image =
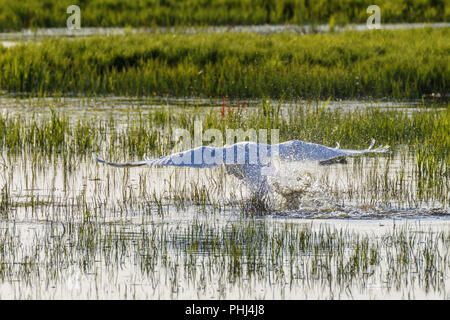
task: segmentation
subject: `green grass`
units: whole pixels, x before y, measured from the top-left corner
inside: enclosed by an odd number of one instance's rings
[[[296,105],[288,108],[266,102],[239,111],[227,106],[223,117],[219,106],[212,108],[188,106],[177,109],[131,110],[128,118],[108,119],[102,111],[97,116],[80,116],[55,107],[46,115],[41,112],[17,116],[6,113],[0,116],[0,147],[3,151],[0,175],[0,298],[138,298],[153,299],[220,298],[331,298],[448,298],[450,234],[446,220],[404,221],[385,219],[374,221],[310,222],[300,221],[286,211],[263,218],[258,216],[264,209],[242,197],[230,195],[231,203],[226,200],[223,184],[216,185],[217,190],[206,188],[199,169],[187,180],[174,172],[161,172],[148,168],[119,169],[96,164],[93,159],[83,157],[93,152],[108,151],[108,157],[120,160],[140,158],[147,152],[152,156],[170,151],[170,130],[177,127],[191,128],[194,119],[202,119],[203,128],[279,128],[281,140],[296,138],[332,145],[338,140],[342,147],[365,147],[372,136],[381,144],[390,143],[397,154],[402,152],[396,147],[407,143],[414,158],[405,157],[400,168],[388,167],[385,172],[382,166],[366,166],[365,159],[374,163],[389,163],[391,155],[359,158],[338,169],[349,173],[355,198],[361,213],[371,210],[370,204],[385,196],[392,202],[406,196],[416,201],[426,198],[429,185],[434,189],[429,199],[441,201],[441,213],[448,214],[449,140],[449,108],[383,110],[375,107],[348,111],[320,106]],[[348,193],[335,195],[339,204],[347,205]],[[217,182],[229,183],[217,169]],[[395,211],[388,208],[383,216],[391,218]],[[422,212],[440,215],[428,206]],[[330,211],[322,211],[320,217],[326,217]]]
[[[416,110],[412,108],[406,110],[396,109],[384,110],[374,107],[345,111],[324,106],[293,105],[287,108],[266,101],[255,106],[238,111],[233,103],[222,116],[221,107],[208,108],[191,106],[178,109],[157,109],[145,114],[135,109],[122,121],[112,119],[102,120],[95,117],[74,119],[55,108],[49,116],[0,116],[0,146],[5,152],[9,161],[15,161],[16,156],[25,155],[35,166],[42,162],[62,163],[67,174],[76,170],[78,161],[95,161],[85,157],[94,154],[115,161],[143,159],[145,155],[155,157],[172,153],[175,143],[172,139],[173,129],[184,128],[192,131],[194,120],[201,119],[203,130],[219,129],[225,138],[227,129],[257,130],[262,129],[279,129],[280,142],[296,139],[332,146],[339,142],[342,148],[364,149],[369,145],[371,138],[375,138],[378,145],[389,144],[396,155],[404,155],[399,161],[413,165],[398,169],[390,168],[390,157],[377,162],[368,170],[356,160],[354,173],[348,172],[349,177],[358,173],[361,179],[368,180],[367,190],[361,191],[350,186],[346,196],[350,198],[364,194],[360,202],[371,204],[382,195],[387,203],[393,199],[405,201],[411,206],[418,206],[417,201],[436,200],[443,204],[448,201],[448,184],[450,176],[450,158],[448,152],[450,148],[450,107]],[[254,210],[263,215],[265,203],[252,198],[249,203],[243,203],[242,210],[251,214]],[[191,195],[191,200],[198,204],[210,203],[209,193],[199,187]],[[9,207],[8,189],[4,189],[2,205]],[[203,141],[206,146],[211,141]]]
[[[375,0],[370,2],[359,0],[310,1],[306,0],[243,0],[239,1],[229,0],[163,0],[132,0],[128,1],[112,0],[88,0],[80,1],[64,0],[60,1],[52,0],[25,0],[20,2],[7,0],[0,0],[0,30],[15,30],[23,28],[50,27],[65,27],[67,18],[66,9],[69,5],[76,4],[80,6],[82,14],[82,26],[87,27],[163,26],[186,25],[241,25],[264,24],[285,24],[328,23],[330,19],[340,24],[349,23],[365,23],[368,17],[366,10],[369,5],[379,5],[381,9],[382,23],[402,22],[434,22],[449,21],[450,13],[450,7],[446,0],[393,0],[385,1]]]
[[[290,98],[357,98],[362,97],[402,99],[417,98],[433,93],[447,94],[450,69],[448,62],[450,46],[448,41],[450,28],[433,29],[426,28],[421,30],[347,32],[336,34],[315,34],[309,35],[277,34],[268,36],[256,34],[238,33],[208,34],[202,33],[193,35],[173,34],[134,35],[101,37],[92,37],[81,39],[47,39],[37,43],[33,42],[7,49],[0,48],[0,88],[9,92],[45,96],[49,95],[100,94],[143,96],[157,95],[219,97],[277,97],[284,96]]]
[[[279,129],[280,142],[295,139],[333,146],[338,141],[343,148],[364,148],[374,137],[379,145],[388,144],[392,146],[408,145],[423,157],[431,154],[438,158],[447,158],[450,145],[450,106],[417,110],[409,107],[408,111],[395,109],[384,110],[376,107],[363,108],[349,112],[336,108],[327,108],[325,104],[315,106],[301,103],[284,108],[281,103],[275,104],[266,100],[255,106],[238,111],[235,103],[226,103],[225,113],[222,117],[220,106],[207,108],[191,106],[173,110],[162,108],[143,115],[140,110],[127,112],[125,120],[120,121],[112,118],[100,121],[95,117],[70,120],[68,116],[58,109],[51,108],[52,112],[49,116],[20,116],[0,115],[0,146],[10,153],[32,150],[39,151],[45,154],[60,153],[84,155],[100,150],[105,143],[115,150],[120,150],[120,155],[141,157],[147,154],[157,156],[169,151],[175,145],[170,136],[176,128],[189,129],[193,135],[193,123],[198,118],[202,123],[203,131],[214,128],[221,130],[225,138],[227,129],[241,129],[245,131],[249,129]]]
[[[314,294],[314,289],[320,289],[320,298],[351,298],[353,294],[369,295],[377,292],[380,299],[384,295],[400,292],[407,298],[406,294],[422,293],[448,298],[446,286],[449,269],[448,231],[431,231],[424,227],[415,229],[408,225],[394,226],[378,235],[361,233],[343,228],[307,223],[271,222],[251,219],[230,222],[225,225],[210,221],[196,220],[170,226],[165,223],[156,223],[157,219],[148,216],[140,225],[130,224],[120,219],[114,223],[94,221],[36,224],[31,231],[32,241],[18,242],[26,231],[11,224],[0,231],[0,283],[21,283],[21,289],[17,293],[21,297],[26,293],[34,297],[67,294],[74,294],[73,287],[67,287],[65,294],[46,289],[47,282],[59,287],[66,285],[71,270],[81,277],[75,281],[94,283],[96,287],[84,286],[82,294],[107,294],[108,285],[124,284],[124,277],[118,277],[121,271],[133,272],[133,280],[147,287],[146,293],[155,298],[183,297],[186,292],[202,297],[208,294],[207,288],[215,288],[214,296],[225,298],[233,295],[230,289],[237,289],[248,297],[257,297],[254,287],[270,288],[264,295],[277,297],[284,292],[303,297]],[[112,296],[125,295],[119,290],[111,290]],[[150,290],[164,283],[164,290]],[[383,285],[374,292],[373,284]],[[103,283],[102,276],[108,279],[109,284]],[[4,291],[1,298],[11,293]]]

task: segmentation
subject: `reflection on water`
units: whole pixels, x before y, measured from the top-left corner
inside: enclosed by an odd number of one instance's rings
[[[437,213],[448,214],[448,184],[440,184],[435,187],[445,189],[436,191],[432,188],[423,186],[417,178],[416,155],[406,146],[392,146],[393,152],[386,155],[368,156],[349,158],[346,164],[323,165],[313,162],[276,163],[277,173],[269,179],[272,189],[270,210],[274,212],[300,216],[325,215],[339,217],[354,217],[371,215],[378,217],[395,214],[406,215]],[[78,157],[63,160],[61,153],[47,157],[28,151],[12,156],[5,152],[3,156],[2,183],[7,186],[11,196],[18,201],[25,203],[33,199],[48,203],[73,201],[82,194],[86,203],[92,203],[99,199],[112,208],[116,203],[130,201],[138,202],[150,197],[156,199],[181,199],[193,201],[200,197],[208,197],[204,202],[235,206],[249,197],[248,191],[235,177],[226,175],[224,168],[212,169],[156,168],[147,167],[133,168],[123,170],[96,164],[92,157]],[[28,117],[44,117],[50,114],[49,104],[65,113],[73,124],[80,118],[113,119],[118,133],[121,126],[129,125],[128,118],[150,113],[160,108],[168,108],[174,112],[192,112],[190,100],[172,99],[163,104],[161,100],[115,98],[85,99],[72,98],[27,100],[2,97],[2,113],[11,117],[19,115],[24,119]],[[351,110],[356,106],[351,102],[330,102],[331,108]],[[194,102],[196,106],[204,108],[215,108],[205,99]],[[360,103],[360,107],[370,108],[372,104]],[[103,152],[109,149],[106,137]],[[385,103],[386,108],[396,107],[391,103]],[[290,104],[284,104],[283,108],[287,110]],[[108,158],[106,153],[98,156]]]
[[[2,185],[7,185],[12,198],[20,204],[15,216],[30,215],[40,215],[40,209],[25,205],[31,201],[53,204],[57,203],[74,205],[80,197],[88,204],[93,204],[112,208],[118,203],[133,203],[137,204],[158,199],[164,204],[172,204],[175,198],[180,201],[213,203],[219,206],[229,206],[238,215],[240,209],[239,204],[250,197],[248,190],[239,180],[226,174],[225,168],[209,169],[162,168],[142,167],[138,168],[120,169],[96,164],[94,158],[74,159],[70,170],[57,158],[41,158],[33,160],[33,156],[28,154],[7,161],[2,171]],[[405,152],[396,151],[393,156],[368,157],[349,159],[347,164],[324,166],[313,163],[308,164],[299,162],[281,164],[275,175],[270,177],[270,183],[274,191],[270,194],[270,209],[274,214],[302,217],[333,217],[374,218],[438,214],[443,215],[448,214],[448,197],[440,198],[434,197],[433,190],[425,190],[421,198],[417,196],[420,187],[414,173],[416,169],[414,155]],[[45,209],[45,216],[51,213],[47,211],[59,211],[59,207],[51,206]],[[3,158],[8,159],[6,153]]]
[[[0,223],[0,240],[7,252],[0,252],[2,263],[0,274],[0,298],[23,298],[168,299],[356,299],[362,298],[379,299],[448,299],[450,280],[448,239],[449,221],[424,221],[396,222],[391,220],[354,222],[338,220],[316,221],[312,224],[296,220],[267,219],[250,223],[219,216],[211,216],[193,211],[185,214],[172,214],[169,219],[154,216],[133,220],[125,216],[113,223],[71,223],[59,224],[47,222],[21,223]]]
[[[72,118],[78,118],[82,116],[89,116],[107,119],[111,117],[118,119],[122,119],[128,116],[133,112],[140,112],[143,116],[158,109],[167,108],[178,110],[185,112],[195,111],[195,107],[201,108],[206,111],[212,108],[218,108],[222,106],[223,100],[216,98],[201,98],[152,97],[137,98],[123,97],[107,97],[83,98],[71,97],[49,98],[29,98],[5,96],[0,96],[0,111],[4,114],[17,114],[30,115],[34,113],[45,115],[51,114],[49,105],[68,114]],[[282,101],[270,100],[270,102],[277,105],[281,103],[281,110],[285,112],[290,108],[299,104],[310,105],[311,107],[322,106],[327,103],[327,109],[337,109],[345,111],[351,111],[366,108],[392,109],[403,110],[408,113],[419,110],[424,111],[433,110],[425,107],[422,100],[417,100],[405,102],[381,101],[342,100],[322,101],[308,101],[304,100]],[[248,108],[256,107],[261,104],[261,99],[251,99],[245,101]],[[225,102],[234,105],[238,102],[242,103],[244,101],[227,101]]]

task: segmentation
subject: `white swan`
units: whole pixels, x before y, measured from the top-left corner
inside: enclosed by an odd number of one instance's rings
[[[267,176],[274,174],[274,167],[271,160],[277,157],[282,160],[289,161],[317,161],[323,165],[335,163],[345,163],[345,157],[361,155],[371,153],[385,153],[389,151],[389,147],[385,146],[373,149],[375,142],[373,138],[371,144],[368,149],[361,150],[341,149],[339,147],[333,148],[317,144],[304,142],[299,140],[293,140],[282,143],[270,145],[252,142],[242,142],[220,148],[207,146],[203,146],[154,159],[148,159],[143,161],[119,163],[111,162],[96,158],[96,162],[118,167],[132,167],[148,165],[155,166],[168,166],[202,168],[210,168],[224,165],[228,174],[231,174],[244,181],[252,192],[268,191],[270,188],[267,182]]]

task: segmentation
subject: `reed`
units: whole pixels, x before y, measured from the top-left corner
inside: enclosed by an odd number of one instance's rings
[[[216,0],[199,2],[194,0],[170,1],[147,0],[143,1],[133,0],[124,3],[118,0],[88,0],[79,3],[82,13],[82,25],[86,27],[123,27],[132,26],[137,27],[203,25],[242,25],[265,24],[309,24],[326,23],[331,19],[335,19],[338,24],[355,23],[365,23],[368,17],[366,11],[368,4],[359,0],[340,1],[336,0],[329,1],[325,4],[303,0],[274,0],[254,1],[250,0],[238,1],[228,0],[224,1]],[[65,27],[67,17],[66,8],[74,3],[69,0],[56,1],[52,0],[28,0],[21,4],[5,0],[0,0],[0,30],[19,30],[25,28]],[[388,1],[376,1],[372,3],[380,6],[383,22],[387,23],[400,22],[437,22],[448,21],[450,16],[448,3],[444,0],[432,1],[404,0],[398,1],[390,0]]]
[[[107,94],[134,96],[186,96],[244,98],[254,97],[327,99],[348,98],[363,98],[421,99],[423,95],[434,95],[446,97],[448,85],[448,28],[431,29],[425,28],[414,30],[348,32],[329,34],[312,34],[306,35],[284,34],[263,35],[259,34],[226,32],[215,34],[204,33],[190,34],[142,34],[102,37],[95,36],[79,39],[50,39],[24,44],[7,49],[0,49],[0,88],[12,93],[36,96],[96,95]]]
[[[366,148],[373,137],[377,139],[377,145],[390,145],[394,153],[376,158],[356,159],[343,168],[341,180],[346,182],[344,189],[325,175],[322,184],[332,190],[332,196],[336,199],[344,199],[372,207],[381,203],[399,209],[403,206],[414,208],[424,205],[433,206],[435,201],[444,207],[448,204],[449,158],[449,107],[430,108],[382,109],[374,107],[348,111],[323,105],[303,104],[285,105],[281,103],[272,103],[264,98],[263,102],[237,109],[238,103],[225,101],[225,105],[205,108],[183,107],[176,109],[158,109],[144,113],[133,110],[126,113],[123,119],[72,118],[54,107],[48,115],[0,115],[0,145],[4,150],[7,157],[5,163],[16,161],[17,157],[23,157],[32,163],[32,170],[42,171],[43,163],[62,163],[65,179],[79,168],[80,163],[90,162],[94,165],[92,154],[115,161],[138,160],[148,157],[157,157],[174,152],[173,129],[178,128],[192,130],[194,121],[200,120],[204,131],[214,128],[222,131],[224,138],[228,129],[256,130],[263,129],[279,129],[281,142],[296,139],[332,146],[339,142],[342,148]],[[179,209],[190,205],[213,206],[215,211],[224,204],[217,202],[212,195],[222,189],[223,176],[209,178],[217,190],[212,192],[195,183],[180,184],[182,176],[173,176],[168,182],[169,197]],[[252,198],[236,204],[245,215],[266,215],[271,212],[259,194]],[[162,216],[165,212],[164,201],[155,194],[153,200]],[[141,197],[146,197],[146,179],[143,175],[139,188]],[[46,199],[36,199],[19,203],[38,204]],[[124,199],[128,198],[128,191],[124,189]],[[211,141],[202,141],[206,146]],[[397,168],[399,162],[404,164]]]
[[[151,289],[164,282],[170,290],[146,290],[154,298],[172,297],[177,298],[189,296],[196,292],[202,297],[208,294],[207,286],[213,286],[216,291],[213,296],[225,298],[233,295],[235,288],[248,297],[256,297],[253,286],[268,288],[267,297],[279,297],[285,289],[292,296],[305,298],[305,293],[321,290],[321,298],[330,297],[352,298],[357,293],[367,296],[374,286],[382,286],[379,298],[399,291],[412,295],[418,293],[446,298],[448,293],[445,286],[448,275],[448,232],[427,230],[417,225],[394,226],[375,236],[317,223],[268,222],[264,220],[254,219],[231,221],[226,225],[201,219],[194,219],[175,228],[149,220],[142,224],[131,226],[123,221],[117,221],[113,224],[90,221],[80,223],[66,221],[63,229],[60,224],[50,224],[38,227],[31,242],[19,243],[15,239],[23,237],[23,229],[13,226],[0,229],[0,278],[3,283],[21,283],[20,297],[32,289],[33,297],[38,293],[48,297],[55,293],[45,287],[47,282],[64,287],[66,294],[76,294],[73,281],[78,282],[82,296],[100,288],[110,288],[103,279],[114,280],[114,285],[122,284],[124,279],[117,275],[133,266],[136,280]],[[79,279],[67,280],[68,272],[79,275]],[[85,285],[90,276],[97,289]],[[124,296],[118,290],[112,290],[113,296]],[[108,292],[100,289],[102,296]]]

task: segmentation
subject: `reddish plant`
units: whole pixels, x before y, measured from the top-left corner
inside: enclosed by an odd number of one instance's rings
[[[223,96],[223,100],[221,112],[222,117],[225,117],[225,96]]]
[[[232,107],[230,102],[230,105],[228,105],[228,115],[234,114],[236,110],[239,115],[243,110],[245,107],[247,103],[246,101],[243,102],[241,107],[240,101],[238,101],[237,104],[236,108]],[[225,117],[225,113],[226,105],[225,96],[223,96],[223,98],[221,110],[221,115],[223,119]]]

